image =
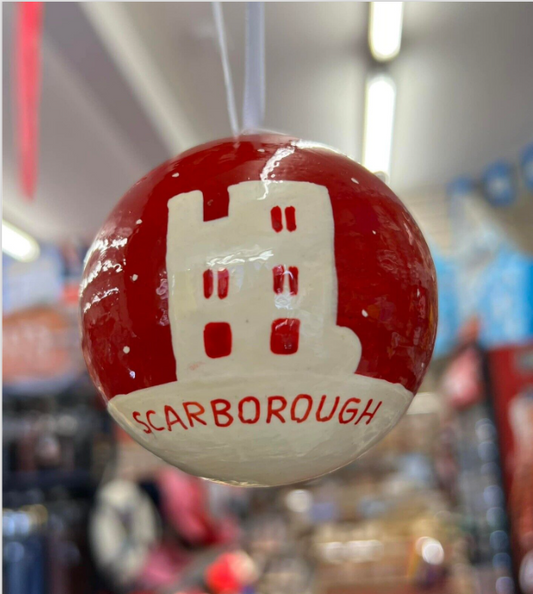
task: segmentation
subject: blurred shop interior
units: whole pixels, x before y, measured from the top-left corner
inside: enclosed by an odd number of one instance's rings
[[[3,3],[3,592],[16,594],[533,594],[533,71],[533,3],[265,3],[266,58],[266,128],[333,146],[382,175],[416,218],[432,250],[439,282],[439,328],[433,363],[409,412],[384,440],[351,465],[319,480],[286,488],[244,489],[205,482],[173,469],[135,443],[113,423],[85,370],[79,344],[77,297],[85,253],[108,212],[131,185],[159,163],[192,146],[230,134],[223,73],[211,3],[45,3],[24,18],[22,4]],[[238,106],[243,85],[246,4],[223,3],[226,36]],[[40,57],[24,71],[24,34]],[[20,85],[21,67],[29,78]]]

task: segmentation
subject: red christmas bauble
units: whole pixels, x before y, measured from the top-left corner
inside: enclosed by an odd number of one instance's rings
[[[142,445],[183,470],[202,477],[242,485],[285,484],[312,478],[347,464],[386,434],[402,416],[420,385],[431,358],[437,323],[436,273],[427,244],[411,215],[386,185],[354,161],[326,147],[270,133],[220,140],[196,147],[157,167],[129,190],[106,220],[88,255],[81,291],[83,350],[89,371],[116,421]]]

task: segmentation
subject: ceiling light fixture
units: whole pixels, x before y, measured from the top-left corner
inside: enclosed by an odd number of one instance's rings
[[[369,38],[369,44],[372,55],[377,60],[382,62],[390,60],[397,56],[399,52],[401,44],[403,17],[403,2],[370,2],[370,9]]]
[[[363,150],[363,159],[362,164],[373,173],[384,173],[390,178],[390,168],[396,97],[396,88],[394,82],[390,76],[382,74],[372,76],[368,79],[366,87],[365,112]]]
[[[30,262],[38,258],[40,250],[38,242],[31,236],[3,220],[2,221],[2,251],[12,257],[22,262]]]

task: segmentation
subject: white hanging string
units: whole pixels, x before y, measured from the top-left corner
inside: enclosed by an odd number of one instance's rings
[[[257,131],[262,127],[265,113],[265,38],[264,15],[264,2],[248,2],[246,16],[246,39],[244,96],[243,105],[243,129],[247,131]]]
[[[264,2],[248,2],[246,12],[245,76],[242,119],[243,127],[239,128],[233,83],[227,48],[226,36],[221,2],[213,2],[212,6],[223,70],[229,118],[233,135],[237,136],[241,130],[254,131],[260,130],[263,124],[265,109],[265,43]]]
[[[234,136],[238,136],[239,129],[234,90],[227,48],[224,22],[223,17],[221,2],[213,2],[212,6],[222,64],[223,70],[226,93],[228,111],[232,132]]]

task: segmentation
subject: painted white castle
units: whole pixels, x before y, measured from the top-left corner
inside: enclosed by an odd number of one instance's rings
[[[334,221],[328,192],[325,187],[305,182],[276,181],[248,181],[229,187],[229,212],[227,217],[211,221],[203,221],[203,195],[199,190],[180,194],[170,200],[166,260],[169,289],[169,313],[178,381],[218,377],[223,378],[253,375],[311,372],[331,375],[354,374],[360,359],[361,347],[358,337],[350,330],[336,325],[337,303],[337,280],[334,251]]]

